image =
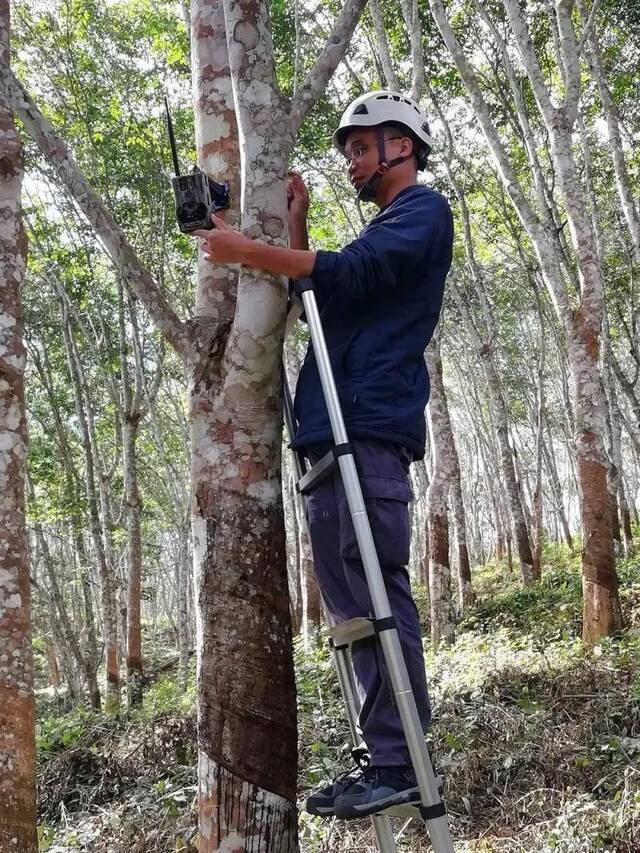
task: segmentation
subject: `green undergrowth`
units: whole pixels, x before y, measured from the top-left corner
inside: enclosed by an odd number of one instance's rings
[[[454,643],[434,653],[425,639],[425,655],[433,707],[430,743],[440,773],[445,778],[445,795],[457,852],[554,851],[558,853],[640,853],[640,558],[617,561],[625,630],[587,650],[581,644],[581,591],[579,558],[556,546],[546,548],[542,579],[530,590],[521,589],[517,573],[496,562],[473,570],[477,602],[459,623]],[[41,849],[57,853],[76,851],[154,853],[195,850],[196,778],[195,680],[192,666],[187,687],[181,686],[167,656],[154,662],[156,670],[140,708],[109,715],[80,710],[60,716],[42,705],[38,726]],[[299,638],[295,644],[300,746],[300,853],[367,853],[376,849],[370,821],[342,822],[309,817],[302,808],[308,790],[349,765],[349,732],[326,644],[311,643],[306,647]],[[422,826],[395,819],[399,853],[426,853],[430,846]],[[425,602],[425,591],[418,591],[418,601]]]
[[[192,667],[186,686],[178,682],[175,672],[156,679],[146,688],[142,705],[108,714],[81,709],[59,716],[45,715],[37,723],[39,826],[40,850],[52,853],[69,853],[73,851],[94,851],[100,853],[195,850],[196,804],[196,764],[195,675]]]
[[[522,590],[517,575],[496,562],[477,569],[474,574],[477,602],[459,623],[454,643],[435,652],[425,640],[425,654],[433,707],[431,746],[439,770],[445,779],[445,794],[457,851],[555,851],[559,853],[640,852],[640,558],[617,561],[625,630],[587,650],[580,641],[581,619],[580,559],[557,545],[546,549],[542,579],[531,589]],[[298,646],[302,756],[302,787],[310,789],[319,778],[345,766],[348,737],[339,696],[330,677],[330,662],[325,650],[309,652]],[[302,815],[303,850],[307,853],[376,850],[369,823],[326,822]],[[429,848],[425,833],[399,822],[395,828],[403,831],[398,847],[404,853],[421,853]]]

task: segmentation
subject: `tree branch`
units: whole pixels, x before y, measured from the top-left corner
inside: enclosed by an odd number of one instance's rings
[[[425,73],[424,56],[422,48],[422,28],[419,16],[417,0],[401,0],[402,11],[410,42],[412,65],[412,79],[410,96],[414,101],[419,101],[422,95],[425,81]]]
[[[345,55],[349,42],[366,4],[366,0],[345,0],[341,13],[336,21],[325,46],[312,69],[308,73],[305,80],[291,100],[289,113],[290,131],[293,137],[296,136],[302,122],[309,111],[315,104],[325,90],[329,80],[340,62]]]
[[[142,264],[120,228],[100,197],[91,186],[65,144],[39,110],[5,61],[0,60],[0,85],[6,98],[43,154],[56,169],[61,181],[96,232],[115,266],[136,296],[145,306],[158,328],[181,355],[185,356],[187,340],[185,326],[169,304],[150,273]]]
[[[382,17],[379,0],[370,0],[369,5],[369,9],[373,23],[380,61],[386,85],[391,89],[395,91],[400,91],[400,84],[391,60],[388,40]]]
[[[459,72],[472,103],[475,113],[491,152],[503,185],[521,222],[531,238],[539,263],[542,268],[559,317],[567,324],[570,315],[566,290],[556,252],[543,224],[534,211],[526,195],[491,117],[488,105],[482,93],[475,73],[454,33],[441,0],[429,0],[429,5],[434,19]]]
[[[587,41],[591,36],[594,26],[597,13],[601,5],[601,0],[594,0],[586,21],[583,25],[583,30],[577,46],[577,50],[578,56],[581,56],[582,52]],[[581,16],[584,20],[584,4],[578,2],[577,5]]]
[[[564,105],[568,115],[570,126],[574,124],[576,120],[581,89],[580,70],[580,55],[577,48],[577,44],[571,16],[574,0],[557,0],[556,9],[560,39],[561,56],[558,56],[558,64],[563,63],[565,70],[565,92]]]

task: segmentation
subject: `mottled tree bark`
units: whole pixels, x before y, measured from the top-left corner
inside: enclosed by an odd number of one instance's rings
[[[295,811],[296,749],[295,703],[280,494],[280,361],[286,306],[286,285],[280,278],[244,271],[235,296],[232,273],[212,265],[201,268],[193,322],[181,322],[64,146],[4,64],[1,82],[33,137],[95,229],[128,286],[142,301],[160,329],[186,361],[189,377],[194,565],[198,612],[200,851],[258,849],[263,853],[289,853],[297,848]],[[347,0],[318,59],[290,102],[279,93],[275,79],[268,11],[265,2],[219,3],[194,0],[191,11],[198,154],[199,163],[215,178],[231,178],[235,205],[238,201],[238,150],[242,148],[242,226],[246,233],[285,245],[287,234],[285,179],[288,157],[301,122],[323,92],[346,48],[365,0]],[[235,112],[240,124],[239,147],[231,124]],[[224,43],[223,15],[230,52]]]
[[[0,836],[0,852],[36,853],[38,847],[36,826],[35,754],[33,678],[31,640],[29,562],[26,530],[24,484],[27,437],[23,381],[25,365],[20,298],[20,288],[25,268],[26,240],[21,217],[22,148],[10,107],[0,94]],[[9,60],[9,1],[0,0],[0,52],[5,63]]]
[[[178,629],[177,634],[178,644],[180,677],[183,685],[187,683],[190,643],[188,597],[190,587],[189,582],[190,569],[189,550],[190,515],[187,515],[184,519],[179,532],[179,552],[176,564],[176,586],[178,621]]]

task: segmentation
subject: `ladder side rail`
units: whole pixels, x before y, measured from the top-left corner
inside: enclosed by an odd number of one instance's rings
[[[345,705],[351,737],[354,748],[361,746],[362,741],[357,724],[360,708],[360,703],[355,684],[348,649],[343,646],[336,648],[332,641],[331,646],[334,666],[341,694]],[[384,815],[373,815],[372,822],[378,848],[381,853],[397,853],[397,847],[389,817]],[[284,418],[290,441],[295,437],[295,417],[293,411],[293,404],[284,364],[282,373],[283,385]],[[293,450],[294,471],[298,481],[305,472],[306,467],[303,455]],[[297,491],[295,500],[301,502],[302,511],[300,515],[303,524],[307,527],[306,496]],[[321,596],[325,620],[330,627],[335,623]]]
[[[447,853],[454,850],[451,840],[445,811],[439,809],[442,804],[410,683],[397,631],[393,628],[379,632],[379,638],[389,673],[418,786],[433,848],[438,853]],[[353,455],[344,453],[338,460],[355,533],[363,564],[376,620],[388,619],[391,615],[390,606],[369,522]],[[348,438],[330,362],[328,351],[311,281],[302,279],[298,284],[315,352],[321,383],[336,446],[347,444]]]

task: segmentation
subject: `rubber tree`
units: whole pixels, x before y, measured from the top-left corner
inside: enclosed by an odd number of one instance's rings
[[[0,69],[4,90],[26,129],[55,168],[61,182],[95,230],[123,280],[145,307],[162,333],[186,362],[189,379],[194,569],[197,601],[200,851],[258,849],[280,853],[297,850],[296,807],[296,713],[280,482],[281,417],[280,364],[287,299],[287,284],[279,277],[242,269],[236,281],[229,271],[200,265],[194,314],[187,323],[179,317],[62,141],[4,62]],[[287,242],[286,177],[289,156],[302,121],[323,92],[344,53],[364,5],[364,0],[347,0],[323,49],[294,97],[285,97],[276,84],[268,4],[259,0],[234,3],[193,1],[191,9],[191,35],[198,156],[213,178],[233,178],[232,187],[241,227],[249,235],[283,245]],[[236,174],[240,150],[240,183]]]
[[[27,436],[23,381],[26,358],[22,335],[20,292],[26,261],[26,238],[21,217],[22,149],[10,105],[0,92],[0,852],[36,853],[38,847],[36,824],[34,702],[30,615],[30,577],[25,512],[25,467]],[[0,0],[0,56],[5,64],[9,55],[10,9],[8,0]]]
[[[431,621],[431,638],[434,649],[440,642],[453,642],[455,628],[451,587],[451,570],[449,552],[448,498],[453,476],[453,455],[449,441],[451,437],[451,429],[442,379],[442,366],[437,337],[430,342],[425,354],[431,385],[430,401],[427,409],[431,446],[432,474],[427,491],[427,515],[429,550],[429,590]]]
[[[558,237],[529,196],[493,120],[478,76],[454,32],[441,0],[429,0],[430,9],[459,73],[509,199],[529,237],[563,332],[567,347],[575,410],[575,451],[580,489],[580,506],[583,534],[582,574],[583,580],[583,639],[589,643],[618,629],[621,623],[607,485],[608,462],[604,445],[605,405],[598,363],[604,306],[603,276],[595,245],[594,236],[572,146],[572,131],[575,125],[581,91],[580,45],[571,14],[573,3],[562,0],[555,5],[559,37],[554,43],[555,57],[564,92],[558,103],[548,84],[533,43],[525,15],[517,0],[505,0],[504,6],[510,34],[532,90],[539,117],[549,137],[549,151],[568,224],[577,275],[560,252]],[[496,39],[505,68],[514,69],[508,52]],[[528,128],[528,117],[522,114],[514,91],[521,127]],[[535,177],[541,166],[529,156],[529,164]],[[489,34],[495,38],[496,27],[489,23]],[[511,88],[515,74],[508,75]]]

